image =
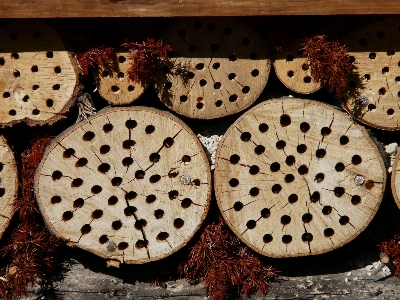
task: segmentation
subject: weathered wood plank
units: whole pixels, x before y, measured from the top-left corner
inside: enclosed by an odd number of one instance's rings
[[[381,1],[367,0],[346,1],[342,0],[288,0],[284,1],[270,0],[245,0],[241,1],[207,0],[198,1],[194,0],[80,0],[21,0],[17,1],[3,0],[0,5],[0,18],[49,18],[88,17],[162,17],[185,16],[246,16],[279,15],[309,15],[360,14],[400,14],[400,8],[398,1],[392,0]]]

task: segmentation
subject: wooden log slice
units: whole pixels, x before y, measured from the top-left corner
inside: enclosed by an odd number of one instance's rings
[[[266,85],[270,70],[270,52],[267,44],[256,32],[238,20],[228,19],[180,19],[167,28],[162,37],[164,43],[169,44],[173,50],[173,57],[163,62],[156,73],[155,87],[161,101],[169,108],[182,115],[193,118],[210,119],[221,117],[242,111],[253,103],[258,97]]]
[[[129,79],[127,72],[132,64],[132,60],[127,52],[116,52],[116,60],[112,66],[100,66],[97,68],[95,73],[96,77],[96,84],[100,94],[106,101],[112,105],[122,105],[129,104],[133,102],[142,95],[148,83],[148,78],[144,78],[140,84]]]
[[[368,224],[376,213],[382,199],[386,180],[386,170],[378,149],[363,127],[356,124],[344,113],[328,105],[308,100],[301,100],[290,98],[281,98],[263,102],[244,114],[228,129],[217,150],[215,168],[215,191],[219,207],[226,221],[239,238],[258,253],[273,257],[288,257],[312,255],[327,252],[339,247],[354,239]]]
[[[144,263],[162,258],[176,251],[186,244],[201,224],[207,212],[211,193],[211,184],[210,171],[206,156],[199,141],[187,126],[174,116],[157,110],[143,107],[107,109],[72,127],[57,137],[47,150],[37,170],[35,181],[35,190],[38,203],[44,218],[51,232],[72,244],[105,258],[128,263]]]
[[[314,81],[311,76],[311,70],[307,63],[307,59],[302,56],[300,51],[301,45],[304,41],[303,39],[296,39],[291,41],[290,46],[277,52],[274,62],[274,66],[276,74],[280,81],[288,88],[296,93],[309,94],[317,91],[322,87],[321,83]]]
[[[400,153],[399,149],[397,149],[397,153],[393,164],[391,182],[391,187],[392,193],[396,202],[397,205],[400,209],[400,161],[399,163],[400,157]]]
[[[6,139],[0,135],[0,211],[0,238],[8,226],[14,213],[14,202],[17,197],[18,191],[18,172],[13,152],[7,143]]]
[[[396,16],[376,22],[355,31],[344,38],[343,42],[348,48],[350,57],[355,67],[351,75],[344,99],[343,107],[360,121],[373,127],[388,130],[400,130],[400,105],[399,107],[400,96],[400,17]]]
[[[0,28],[0,96],[2,104],[0,108],[0,125],[11,125],[25,120],[29,125],[38,124],[50,124],[64,117],[64,113],[68,111],[80,89],[77,76],[76,65],[72,63],[71,58],[57,32],[49,26],[39,21],[31,20],[13,22]]]

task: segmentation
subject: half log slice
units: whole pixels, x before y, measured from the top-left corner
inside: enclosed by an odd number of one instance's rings
[[[311,71],[306,58],[302,57],[300,49],[301,48],[301,44],[305,40],[297,39],[292,39],[289,47],[277,52],[274,62],[274,66],[276,74],[280,81],[288,88],[296,93],[307,94],[315,92],[321,88],[322,86],[320,82],[315,82],[311,76]]]
[[[66,240],[72,244],[105,258],[128,263],[144,263],[162,258],[176,251],[186,244],[200,226],[208,210],[211,188],[210,170],[206,156],[199,141],[187,126],[175,117],[157,110],[143,107],[116,108],[103,111],[72,127],[55,139],[46,152],[42,161],[37,170],[35,181],[35,190],[40,209],[49,228],[56,236]]]
[[[46,124],[53,123],[63,117],[63,113],[69,110],[79,90],[78,80],[75,67],[72,62],[69,54],[66,50],[62,41],[54,29],[39,21],[17,21],[0,28],[0,96],[2,103],[0,107],[0,124],[11,125],[18,122],[25,121],[30,125],[35,124]]]
[[[399,163],[400,157],[400,151],[398,148],[395,160],[393,165],[391,181],[391,187],[394,198],[398,207],[400,208],[400,161]]]
[[[173,50],[173,57],[163,62],[156,73],[155,87],[161,101],[169,108],[187,117],[203,119],[212,119],[240,112],[252,104],[258,97],[267,83],[271,65],[269,48],[265,41],[253,30],[238,20],[226,19],[217,21],[212,19],[183,19],[172,24],[165,32],[162,37],[163,41],[171,46]]]
[[[339,247],[352,240],[365,228],[374,216],[382,200],[386,177],[386,171],[382,159],[376,146],[362,127],[356,124],[345,114],[327,105],[312,101],[289,98],[281,98],[263,102],[244,114],[230,127],[221,142],[217,151],[215,169],[215,188],[218,204],[227,223],[242,241],[259,253],[273,257],[288,257],[303,256],[324,253]]]
[[[343,107],[360,121],[366,124],[376,128],[388,130],[399,130],[400,112],[398,103],[400,98],[400,17],[396,16],[365,26],[346,36],[342,42],[348,47],[350,57],[355,67],[349,79],[349,83],[344,98]]]
[[[0,136],[0,211],[0,238],[8,226],[14,213],[14,202],[17,197],[18,189],[18,172],[13,152],[7,143],[6,139],[2,136]]]
[[[96,84],[100,94],[106,101],[112,105],[125,105],[133,102],[142,95],[148,84],[148,78],[143,78],[142,82],[138,83],[129,79],[127,71],[128,71],[132,64],[132,60],[129,58],[129,54],[126,52],[116,53],[116,60],[112,66],[99,66],[96,70],[95,74]]]

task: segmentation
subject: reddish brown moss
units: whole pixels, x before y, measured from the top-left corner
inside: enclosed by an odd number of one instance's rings
[[[335,94],[336,98],[341,98],[346,87],[347,83],[347,79],[352,67],[346,47],[341,45],[338,41],[328,41],[325,35],[318,35],[307,39],[302,45],[303,57],[307,58],[311,71],[311,75],[314,81],[323,83],[329,92]]]
[[[24,296],[27,292],[27,288],[34,283],[39,283],[47,277],[49,273],[53,268],[54,262],[54,257],[58,244],[55,238],[47,231],[35,202],[33,191],[34,176],[36,168],[42,158],[45,149],[51,140],[51,138],[42,138],[33,143],[32,147],[26,150],[22,154],[22,165],[21,182],[22,198],[17,200],[15,206],[16,212],[19,214],[20,222],[12,234],[10,243],[1,250],[1,254],[11,262],[0,270],[0,274],[6,281],[0,280],[0,294],[7,299],[11,299],[16,296]]]
[[[207,293],[215,300],[222,300],[227,298],[236,291],[240,291],[246,295],[259,291],[261,294],[267,294],[271,280],[276,277],[276,270],[271,267],[264,265],[250,250],[247,246],[243,245],[240,241],[229,229],[222,217],[220,217],[218,222],[209,224],[205,229],[196,245],[191,250],[188,260],[179,267],[179,270],[182,275],[191,280],[195,280],[200,278],[204,280]]]
[[[390,238],[385,239],[385,240],[378,245],[378,246],[382,252],[384,252],[389,255],[390,258],[396,268],[395,269],[394,275],[396,276],[400,276],[400,235],[395,235]]]
[[[151,75],[155,68],[158,60],[164,58],[168,57],[168,52],[172,51],[172,48],[168,45],[163,45],[161,40],[156,42],[153,38],[148,38],[146,42],[141,43],[128,42],[121,45],[126,48],[129,52],[129,57],[132,61],[132,65],[128,71],[128,75],[131,80],[138,83],[147,76]]]
[[[88,75],[91,69],[98,65],[104,66],[105,65],[112,65],[115,54],[115,48],[102,46],[97,48],[92,48],[84,52],[79,52],[75,53],[77,59],[80,67],[84,75]]]

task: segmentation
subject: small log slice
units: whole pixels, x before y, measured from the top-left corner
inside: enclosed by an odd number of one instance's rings
[[[129,263],[144,263],[162,258],[176,251],[186,244],[200,226],[207,212],[211,193],[211,175],[206,156],[199,141],[187,126],[170,114],[144,107],[118,108],[105,110],[72,127],[57,137],[47,150],[37,170],[35,181],[35,192],[40,209],[49,228],[57,237],[69,241],[69,245],[74,245],[108,259]]]
[[[306,58],[302,57],[300,49],[301,47],[301,43],[305,41],[301,39],[294,39],[290,41],[290,46],[279,51],[277,51],[274,62],[274,66],[276,74],[280,81],[288,88],[296,93],[307,94],[315,92],[321,88],[322,86],[320,82],[315,82],[311,76],[311,71]]]
[[[73,103],[80,89],[78,82],[76,64],[73,64],[70,56],[57,32],[41,21],[30,20],[13,22],[0,29],[0,96],[2,104],[0,108],[0,125],[11,125],[25,120],[29,125],[38,124],[51,124],[63,117]]]
[[[394,198],[398,207],[400,208],[400,161],[399,163],[400,157],[400,150],[398,149],[397,148],[397,153],[393,164],[391,182],[391,187]]]
[[[201,119],[213,119],[242,111],[253,103],[258,97],[267,83],[271,65],[269,48],[265,41],[253,30],[238,20],[228,19],[180,19],[167,28],[162,37],[163,41],[172,47],[173,53],[171,58],[162,62],[156,73],[155,82],[155,87],[160,99],[167,107],[184,116]]]
[[[0,135],[0,238],[8,226],[12,217],[14,213],[14,202],[17,197],[18,189],[18,172],[13,152],[7,143],[6,139]]]
[[[351,60],[355,67],[349,79],[349,83],[344,98],[343,107],[360,121],[370,126],[381,129],[388,130],[399,130],[400,112],[399,104],[400,96],[400,17],[396,16],[376,22],[361,28],[346,36],[342,42],[348,47]]]
[[[378,149],[364,128],[356,124],[344,113],[328,105],[313,101],[288,98],[281,98],[263,102],[244,114],[228,129],[217,150],[215,168],[215,188],[218,204],[226,221],[239,238],[254,250],[264,255],[274,257],[290,257],[312,255],[327,252],[339,247],[354,239],[368,224],[374,216],[382,200],[386,178],[386,170]]]
[[[143,78],[142,82],[138,83],[129,79],[127,71],[128,71],[132,64],[132,60],[127,52],[117,52],[113,66],[100,66],[96,69],[95,76],[97,88],[100,94],[106,101],[112,105],[125,105],[134,102],[144,91],[148,84],[148,78]]]

